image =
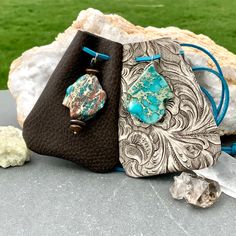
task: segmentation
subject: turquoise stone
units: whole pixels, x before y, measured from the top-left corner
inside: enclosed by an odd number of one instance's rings
[[[94,75],[89,74],[85,74],[77,79],[77,81],[66,89],[66,93],[62,104],[70,109],[70,116],[75,119],[81,120],[82,121],[86,121],[92,118],[99,110],[103,108],[106,100],[106,93],[102,88],[99,82],[97,77]]]
[[[166,101],[170,99],[174,96],[169,86],[164,77],[159,74],[152,63],[141,75],[135,83],[129,88],[128,93],[126,107],[130,114],[145,123],[150,124],[154,124],[162,118],[165,113],[165,105]]]

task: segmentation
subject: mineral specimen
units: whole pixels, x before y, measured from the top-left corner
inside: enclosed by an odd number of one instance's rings
[[[165,80],[156,70],[152,63],[143,73],[136,82],[132,85],[128,91],[128,95],[127,108],[130,113],[135,117],[139,119],[145,123],[151,124],[155,124],[157,122],[162,118],[165,113],[165,102],[169,99],[173,97],[173,93],[172,93],[170,88]]]
[[[70,114],[71,118],[86,121],[93,117],[100,109],[102,109],[105,103],[106,99],[106,94],[104,90],[102,88],[99,82],[97,77],[94,75],[86,74],[82,76],[74,83],[67,88],[65,97],[62,104],[70,109]]]
[[[80,12],[77,19],[73,23],[64,33],[60,33],[54,42],[48,45],[39,47],[35,47],[25,52],[11,64],[8,85],[10,91],[16,100],[17,106],[17,115],[19,124],[22,126],[24,121],[36,102],[52,73],[78,30],[84,30],[121,43],[130,43],[145,40],[167,37],[178,40],[180,42],[193,43],[204,47],[214,54],[222,67],[223,72],[230,86],[231,97],[229,110],[224,121],[220,127],[222,133],[229,134],[236,133],[236,114],[235,110],[236,104],[236,56],[224,48],[216,44],[208,37],[201,34],[197,35],[192,32],[174,27],[159,28],[151,27],[144,28],[139,26],[135,26],[120,16],[111,14],[106,15],[99,11],[91,8]],[[216,78],[206,73],[199,73],[198,77],[201,84],[205,86],[211,91],[214,98],[218,101],[221,89],[220,84],[216,82]],[[213,67],[212,62],[206,57],[197,51],[184,48],[185,52],[185,57],[189,60],[192,65],[199,65]]]
[[[199,176],[183,172],[180,176],[175,176],[174,179],[174,183],[170,188],[170,192],[173,198],[177,199],[179,200],[184,198],[187,202],[191,204],[199,207],[206,208],[211,206],[217,201],[221,194],[221,190],[220,186],[216,181],[200,177]]]
[[[6,168],[10,166],[20,166],[24,164],[25,162],[30,160],[30,151],[27,149],[26,144],[22,136],[22,132],[20,129],[10,126],[1,126],[0,129],[0,166],[4,168]]]

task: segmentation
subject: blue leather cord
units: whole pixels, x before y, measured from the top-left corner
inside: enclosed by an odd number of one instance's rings
[[[220,103],[221,104],[223,104],[225,97],[225,86],[224,88],[225,83],[222,81],[223,79],[218,72],[214,71],[214,70],[207,67],[201,67],[195,66],[197,67],[192,67],[192,70],[195,71],[206,71],[210,72],[214,74],[221,80],[222,88]],[[221,107],[217,107],[217,115],[219,114],[221,109],[219,108]],[[227,82],[226,85],[227,87]]]
[[[109,55],[101,53],[96,52],[86,47],[83,47],[82,50],[90,55],[92,55],[90,56],[97,58],[95,57],[105,60],[109,60],[111,57]]]
[[[197,45],[185,43],[179,45],[183,46],[190,47],[200,50],[206,54],[207,54],[214,63],[218,71],[218,72],[209,68],[205,67],[195,67],[195,71],[200,70],[207,71],[216,75],[221,80],[222,84],[222,90],[221,97],[219,105],[217,109],[217,121],[218,125],[222,122],[227,112],[227,111],[229,104],[229,100],[230,98],[228,85],[225,79],[224,78],[223,73],[219,64],[213,55],[207,50]],[[236,155],[236,143],[233,143],[231,146],[227,147],[222,146],[221,150],[226,152],[231,155]],[[223,105],[223,109],[222,107]]]
[[[135,58],[136,62],[144,62],[153,61],[161,58],[161,55],[160,54],[156,54],[151,56],[137,57]],[[184,53],[184,51],[182,50],[180,50],[179,55],[183,55]]]
[[[136,62],[144,62],[156,60],[161,58],[161,55],[160,54],[156,54],[156,55],[151,56],[137,57],[135,58]]]
[[[201,51],[207,55],[214,63],[219,73],[222,77],[224,77],[223,74],[223,73],[220,66],[218,62],[212,54],[206,49],[197,45],[192,44],[188,43],[181,43],[183,44],[179,44],[184,47],[189,47],[197,49]],[[220,110],[223,104],[223,101],[221,101],[219,105]]]
[[[114,171],[119,172],[124,172],[124,170],[122,166],[121,165],[117,165],[114,169]]]
[[[227,112],[227,111],[229,104],[229,100],[230,98],[228,85],[226,81],[223,76],[222,76],[216,71],[210,68],[206,67],[193,67],[192,70],[195,71],[206,71],[211,73],[215,75],[221,80],[222,86],[222,91],[221,95],[220,104],[223,104],[224,105],[220,107],[220,105],[217,108],[217,115],[215,115],[215,119],[218,126],[220,125],[220,124],[223,120]],[[212,103],[211,99],[210,102]]]

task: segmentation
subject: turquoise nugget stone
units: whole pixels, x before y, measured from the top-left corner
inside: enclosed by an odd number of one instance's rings
[[[152,63],[142,74],[136,82],[132,85],[128,91],[126,107],[130,114],[145,123],[150,124],[154,124],[162,118],[165,113],[165,102],[173,97],[174,95],[165,79],[157,71]]]
[[[101,109],[102,109],[105,103],[106,99],[106,93],[102,88],[97,77],[95,75],[85,74],[77,79],[77,81],[71,85],[66,89],[66,94],[63,100],[63,105],[69,108],[70,110],[70,116],[74,119],[78,119],[84,121],[86,121],[90,119]]]

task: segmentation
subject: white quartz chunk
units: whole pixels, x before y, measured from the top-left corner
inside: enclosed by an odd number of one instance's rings
[[[30,152],[27,148],[26,144],[22,136],[22,132],[20,129],[10,126],[0,126],[0,166],[4,168],[6,168],[12,166],[19,166],[24,165],[25,162],[30,160]]]

